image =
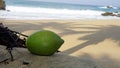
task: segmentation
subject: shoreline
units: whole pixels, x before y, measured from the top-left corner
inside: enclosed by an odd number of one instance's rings
[[[81,18],[67,18],[69,19],[65,18],[67,19],[60,18],[56,19],[58,18],[46,18],[48,19],[44,18],[24,18],[26,19],[20,18],[0,18],[0,19],[11,20],[87,20],[85,19],[90,20],[111,20],[109,19],[115,20],[113,19],[119,20],[120,18],[120,17],[112,16],[104,16],[100,15],[100,17],[96,18],[83,18],[85,17]]]
[[[30,19],[28,20],[32,19],[36,20],[43,19],[47,20],[48,19],[62,19],[60,20],[67,19],[120,19],[120,17],[117,17],[119,13],[118,13],[116,17],[116,14],[113,12],[112,11],[113,14],[110,13],[112,12],[99,10],[83,9],[79,10],[81,9],[76,10],[64,9],[47,8],[34,8],[36,7],[32,8],[29,8],[29,9],[24,7],[20,7],[18,10],[18,7],[8,7],[10,8],[6,10],[11,10],[7,12],[8,11],[3,12],[5,11],[0,12],[1,14],[0,13],[1,18],[15,19],[15,17],[18,21],[20,18],[20,20],[24,18],[25,19]],[[31,10],[32,9],[32,12]]]
[[[8,21],[46,21],[44,20],[49,21],[74,21],[87,20],[94,20],[92,21],[97,20],[120,20],[119,17],[118,18],[106,19],[16,19],[12,18],[14,19],[4,18],[0,18],[0,22],[1,20]]]

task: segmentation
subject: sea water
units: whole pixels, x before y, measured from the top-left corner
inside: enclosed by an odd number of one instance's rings
[[[0,14],[0,18],[9,19],[120,19],[120,17],[110,16],[102,16],[101,14],[105,12],[118,12],[118,13],[120,12],[120,8],[118,7],[108,8],[105,6],[97,6],[89,5],[73,4],[62,3],[48,2],[35,1],[31,0],[5,0],[6,4],[6,9],[9,11],[2,11],[1,9]]]

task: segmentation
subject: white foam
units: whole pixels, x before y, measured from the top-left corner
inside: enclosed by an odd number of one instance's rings
[[[101,11],[85,10],[77,10],[63,9],[46,8],[36,7],[38,8],[34,7],[28,7],[14,6],[7,6],[7,10],[10,10],[10,12],[5,11],[4,13],[4,11],[0,11],[0,18],[7,18],[12,19],[10,18],[15,19],[102,19],[103,17],[103,19],[106,17],[101,16],[101,13],[104,13]]]
[[[110,9],[108,7],[108,6],[103,6],[98,8],[106,9]],[[112,6],[109,6],[110,8],[111,7],[113,9],[118,9],[120,8],[110,5]]]

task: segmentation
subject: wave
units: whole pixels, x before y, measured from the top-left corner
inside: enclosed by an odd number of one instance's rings
[[[8,5],[7,10],[10,10],[12,12],[26,12],[30,13],[28,12],[33,13],[55,13],[62,14],[60,13],[71,14],[91,14],[89,15],[94,14],[95,14],[95,15],[100,13],[101,12],[103,11],[98,11],[88,10],[90,9],[86,10],[79,10],[65,9],[60,9],[48,8],[36,7],[38,8],[32,7],[27,7],[13,6],[9,6]]]
[[[80,10],[66,9],[61,9],[49,8],[35,7],[37,8],[33,7],[29,7],[15,6],[7,6],[7,10],[9,10],[9,12],[5,11],[0,11],[0,18],[4,18],[15,19],[100,19],[105,17],[101,16],[101,13],[103,13],[103,11],[99,11],[89,10],[90,9],[86,10]]]
[[[119,9],[119,8],[111,5],[109,6],[104,6],[98,8],[107,9]]]

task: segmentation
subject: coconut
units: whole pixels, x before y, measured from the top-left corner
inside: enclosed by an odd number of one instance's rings
[[[39,31],[35,33],[34,33],[28,37],[26,41],[26,45],[29,51],[33,54],[44,56],[48,56],[53,55],[57,50],[58,52],[58,50],[64,42],[64,40],[60,38],[62,37],[59,36],[55,33],[51,31],[46,30],[42,30],[40,31]]]

